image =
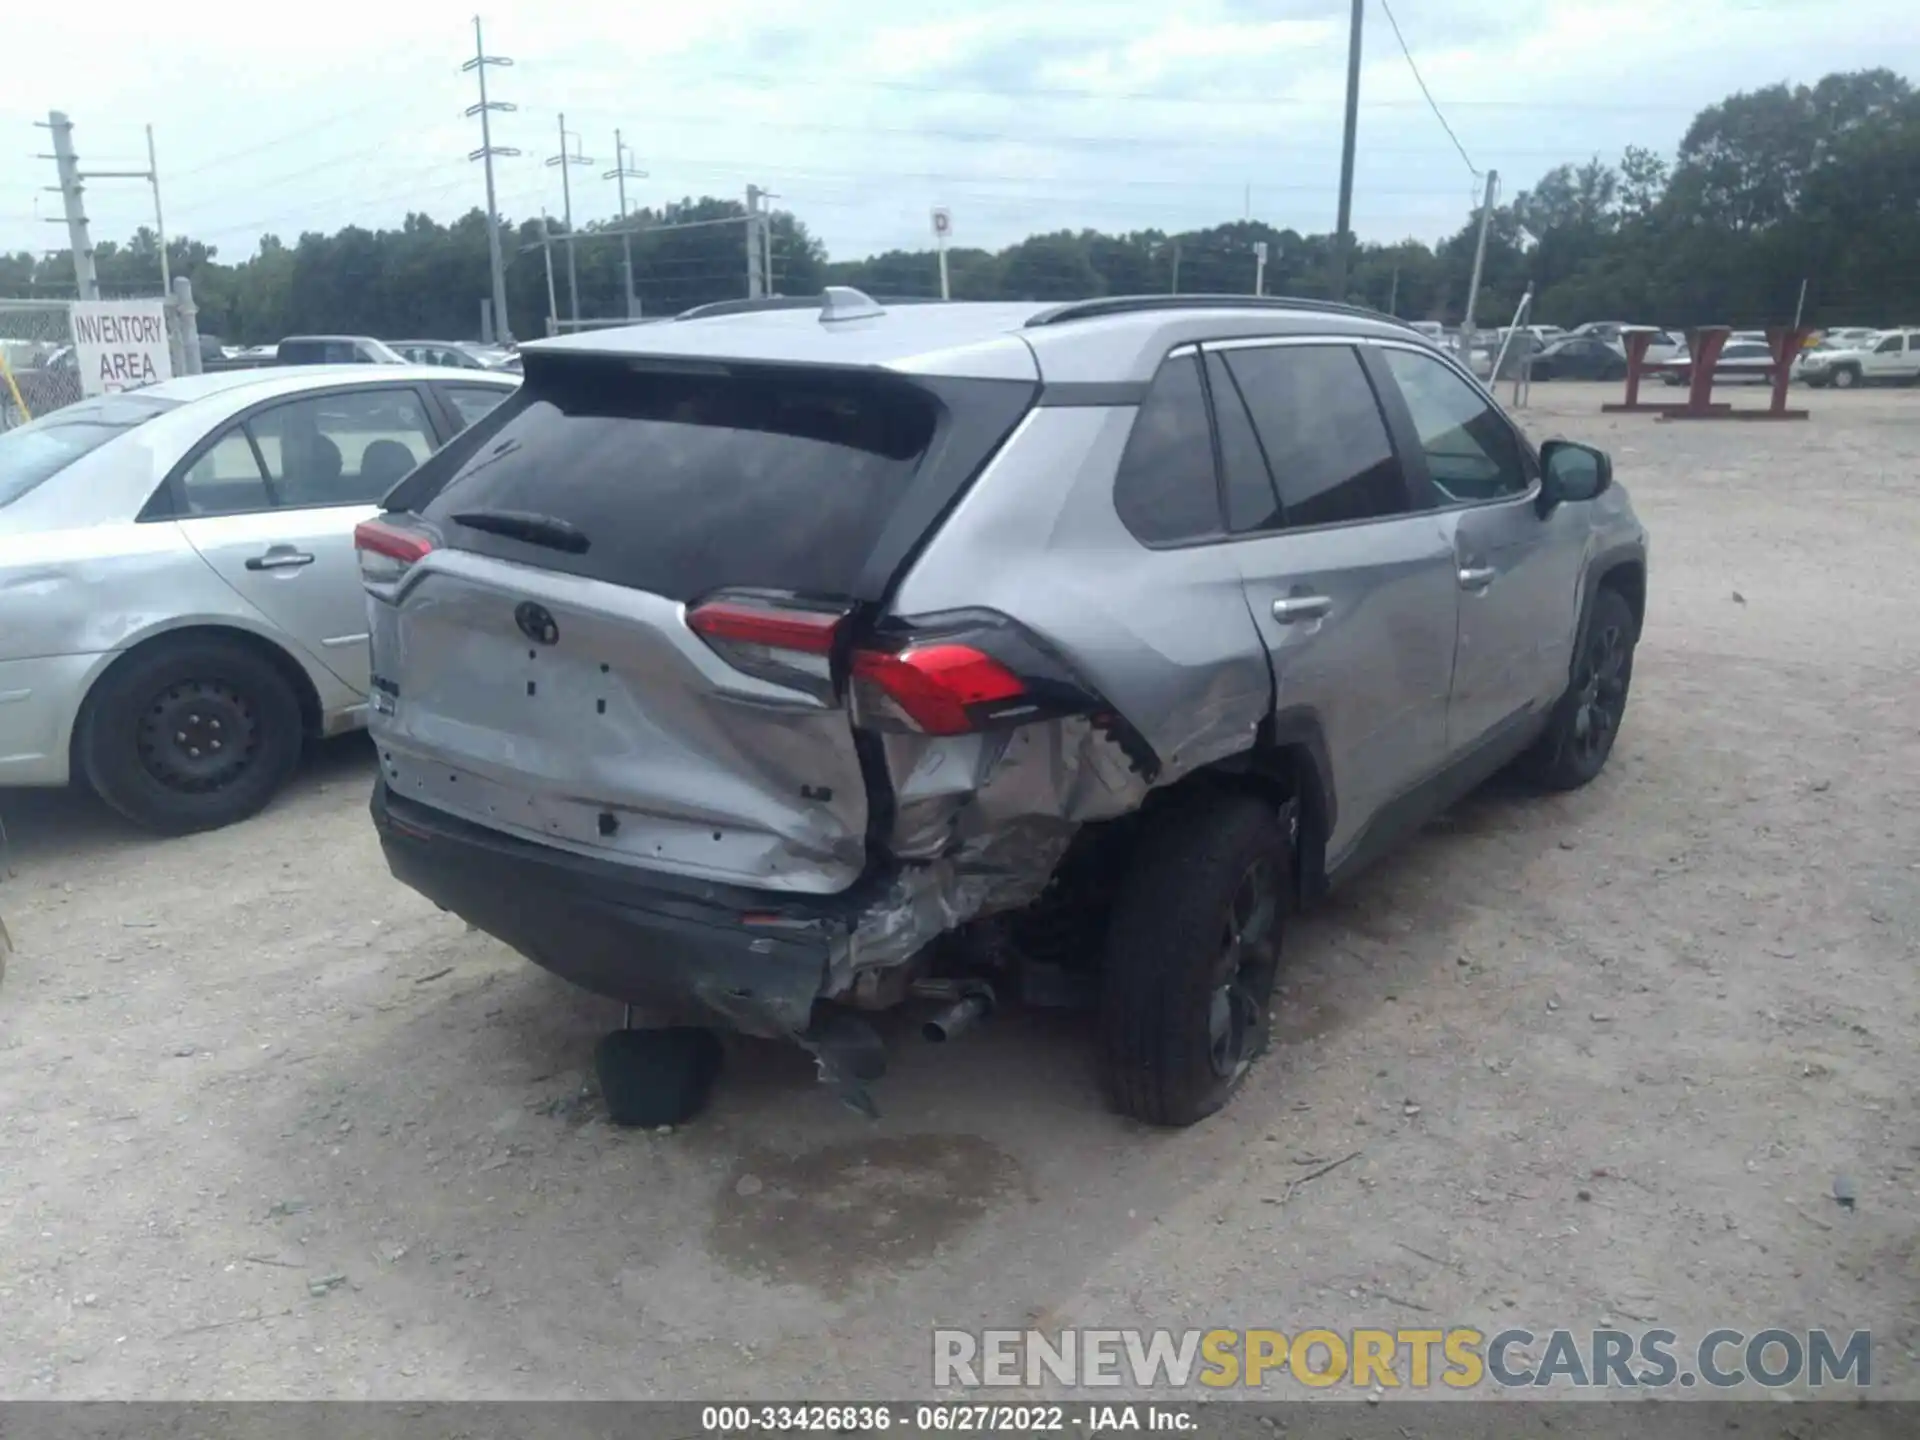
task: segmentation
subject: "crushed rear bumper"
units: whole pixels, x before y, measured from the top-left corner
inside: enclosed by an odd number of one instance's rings
[[[746,889],[635,871],[632,866],[596,860],[485,828],[393,795],[382,778],[369,807],[391,871],[401,882],[555,974],[589,991],[644,1008],[665,1023],[713,1025],[761,1036],[794,1036],[805,1030],[827,983],[830,958],[847,948],[851,896],[811,897]]]

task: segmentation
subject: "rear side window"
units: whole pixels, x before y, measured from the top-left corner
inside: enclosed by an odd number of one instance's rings
[[[582,575],[684,601],[727,587],[757,587],[825,597],[849,595],[877,542],[900,506],[941,421],[940,405],[930,394],[902,380],[840,372],[764,369],[708,374],[639,371],[617,362],[596,360],[538,366],[513,405],[491,416],[448,454],[459,466],[421,510],[459,548]],[[585,552],[571,553],[464,523],[490,514],[530,515],[561,522],[586,537]],[[389,503],[408,504],[404,489]]]
[[[1288,528],[1363,521],[1395,515],[1408,510],[1407,483],[1391,445],[1379,405],[1356,352],[1350,346],[1318,345],[1241,349],[1226,353],[1225,362],[1245,401],[1278,489]]]
[[[1114,503],[1121,520],[1137,538],[1149,544],[1173,544],[1220,535],[1220,504],[1211,431],[1197,355],[1172,357],[1161,368],[1140,407],[1115,476]]]

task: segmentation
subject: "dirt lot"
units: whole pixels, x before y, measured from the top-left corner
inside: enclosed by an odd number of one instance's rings
[[[1471,1325],[1873,1328],[1877,1392],[1920,1396],[1920,1131],[1914,1099],[1920,999],[1920,393],[1813,394],[1811,424],[1745,427],[1599,418],[1599,387],[1539,386],[1532,423],[1609,445],[1654,535],[1651,611],[1623,739],[1603,780],[1574,796],[1481,795],[1292,932],[1278,1046],[1228,1113],[1191,1133],[1150,1133],[1104,1111],[1085,1025],[1058,1017],[1010,1017],[946,1050],[901,1035],[876,1124],[835,1107],[796,1052],[739,1045],[707,1117],[670,1135],[609,1128],[584,1067],[614,1008],[571,992],[389,881],[364,814],[371,758],[359,740],[328,750],[268,815],[227,832],[167,843],[135,836],[81,797],[0,795],[15,873],[0,896],[18,950],[0,995],[0,1397],[900,1396],[928,1387],[929,1325]]]

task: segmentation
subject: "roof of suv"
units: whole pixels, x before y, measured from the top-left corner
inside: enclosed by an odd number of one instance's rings
[[[1391,337],[1426,343],[1404,323],[1352,307],[1313,301],[1224,296],[1113,297],[1083,302],[935,302],[881,306],[854,291],[834,290],[824,305],[788,299],[711,314],[692,313],[675,323],[653,323],[593,331],[526,345],[524,354],[571,353],[667,360],[744,360],[775,364],[824,365],[963,377],[1081,384],[1149,382],[1170,348],[1197,340],[1295,334],[1343,334]]]

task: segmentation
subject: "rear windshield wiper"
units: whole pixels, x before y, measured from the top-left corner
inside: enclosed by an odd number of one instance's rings
[[[470,528],[573,554],[583,554],[590,548],[589,536],[567,522],[550,516],[518,511],[468,511],[451,516],[455,522]]]

